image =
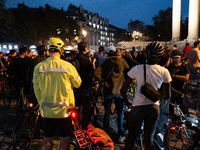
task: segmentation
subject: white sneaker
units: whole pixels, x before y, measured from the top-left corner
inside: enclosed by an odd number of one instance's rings
[[[164,135],[160,133],[159,132],[156,136],[156,140],[157,140],[161,147],[164,147]]]
[[[124,143],[125,139],[126,140],[125,136],[122,137],[120,134],[118,141],[120,143]]]

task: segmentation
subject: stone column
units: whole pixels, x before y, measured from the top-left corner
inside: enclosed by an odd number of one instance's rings
[[[173,0],[172,15],[172,41],[179,41],[180,37],[180,33],[181,21],[181,0]]]
[[[187,39],[192,40],[190,39],[195,39],[199,38],[199,0],[190,0],[189,3],[189,15],[188,30],[188,35]]]

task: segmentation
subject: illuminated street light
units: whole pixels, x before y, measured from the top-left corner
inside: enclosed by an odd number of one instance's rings
[[[86,38],[87,32],[86,30],[82,30],[82,34],[84,35],[84,41],[86,41],[85,36]]]
[[[82,34],[83,34],[85,38],[87,34],[87,31],[86,30],[82,30]]]

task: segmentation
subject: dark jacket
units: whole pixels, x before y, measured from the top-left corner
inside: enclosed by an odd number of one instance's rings
[[[90,86],[91,79],[93,72],[93,65],[92,63],[87,56],[88,55],[82,54],[84,53],[80,53],[73,59],[75,59],[79,60],[80,66],[80,71],[78,71],[79,74],[82,80],[81,88],[82,87],[84,87],[89,88]]]
[[[95,72],[95,76],[96,80],[101,81],[107,81],[110,86],[111,87],[104,87],[104,94],[107,95],[116,94],[120,94],[120,90],[125,80],[123,72],[125,69],[129,69],[129,67],[127,63],[122,57],[113,56],[107,59],[103,62],[101,64],[97,69]],[[112,73],[111,73],[109,77],[108,76],[112,69],[114,66],[114,69]],[[107,78],[108,77],[108,80]]]

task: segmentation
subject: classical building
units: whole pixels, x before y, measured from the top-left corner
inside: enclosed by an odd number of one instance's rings
[[[189,0],[189,12],[188,29],[188,35],[187,40],[194,40],[199,38],[199,0]],[[172,14],[172,41],[179,41],[180,37],[181,19],[181,0],[173,0]]]
[[[83,6],[81,4],[78,8],[74,5],[70,4],[68,7],[67,14],[66,12],[67,17],[70,17],[77,21],[77,22],[81,29],[80,30],[80,36],[78,42],[83,41],[87,42],[89,51],[93,50],[97,51],[99,46],[103,46],[108,47],[106,46],[114,45],[115,40],[114,38],[114,34],[116,28],[118,28],[114,26],[109,24],[109,20],[106,18],[99,16],[99,14],[98,13],[94,13],[87,10],[83,9]]]

